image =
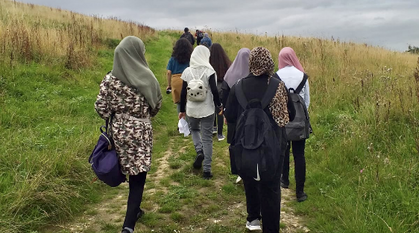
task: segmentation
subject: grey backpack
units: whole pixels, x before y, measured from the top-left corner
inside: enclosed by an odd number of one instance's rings
[[[308,78],[308,77],[305,73],[303,79],[297,88],[297,89],[290,88],[288,89],[290,93],[289,96],[291,99],[294,106],[296,112],[294,120],[289,122],[285,127],[288,141],[298,141],[303,140],[309,138],[309,136],[311,129],[309,115],[306,105],[304,100],[299,94],[304,86]]]

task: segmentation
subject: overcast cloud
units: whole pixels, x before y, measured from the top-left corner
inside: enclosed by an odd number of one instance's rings
[[[342,41],[349,41],[379,46],[392,50],[405,51],[410,44],[419,47],[419,0],[277,0],[212,0],[208,1],[178,0],[78,0],[65,1],[51,0],[20,0],[25,2],[54,7],[90,15],[97,15],[105,17],[114,16],[126,20],[133,20],[157,29],[182,29],[186,26],[193,30],[197,28],[208,28],[219,31],[239,30],[239,32],[274,35],[285,35],[329,38],[333,37]]]

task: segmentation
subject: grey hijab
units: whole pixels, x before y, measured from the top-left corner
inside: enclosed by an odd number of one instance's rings
[[[115,49],[114,60],[113,64],[112,75],[128,86],[136,88],[137,92],[143,95],[153,110],[162,99],[159,83],[153,73],[149,68],[144,55],[145,51],[145,45],[140,38],[133,36],[128,36],[123,39]]]
[[[246,48],[243,48],[239,50],[237,55],[235,59],[230,67],[227,71],[224,77],[224,79],[227,83],[230,88],[240,79],[245,77],[249,75],[250,71],[249,70],[249,63],[250,49]]]

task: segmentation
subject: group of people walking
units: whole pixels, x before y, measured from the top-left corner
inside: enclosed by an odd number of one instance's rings
[[[209,34],[202,31],[198,29],[196,30],[195,37],[190,33],[189,28],[185,27],[187,28],[184,28],[184,32],[181,36],[180,38],[184,38],[187,39],[193,46],[195,43],[195,38],[196,40],[196,45],[203,45],[207,47],[207,48],[211,47],[212,43],[212,41],[209,36]]]
[[[304,189],[306,168],[304,152],[305,140],[287,141],[285,125],[295,117],[295,110],[290,102],[289,89],[296,90],[305,75],[304,70],[292,48],[286,47],[281,50],[278,57],[278,70],[275,75],[274,62],[268,49],[261,47],[240,49],[232,63],[220,43],[211,43],[208,47],[202,44],[204,38],[200,39],[197,46],[193,49],[193,43],[186,36],[182,36],[175,44],[167,66],[167,84],[166,93],[171,93],[173,101],[176,105],[179,119],[185,118],[188,123],[196,153],[192,166],[196,169],[202,169],[202,177],[207,180],[212,178],[213,133],[215,132],[219,141],[224,140],[223,127],[225,119],[227,124],[227,142],[233,147],[237,142],[236,127],[246,109],[239,103],[243,97],[248,100],[249,106],[257,100],[263,100],[266,92],[272,89],[274,94],[263,110],[271,120],[273,129],[281,149],[277,154],[277,167],[268,180],[262,180],[243,174],[243,168],[237,167],[237,160],[230,154],[231,173],[240,175],[243,179],[248,214],[246,228],[250,230],[263,230],[263,232],[279,232],[281,188],[289,188],[289,155],[292,147],[295,163],[296,197],[299,202],[307,199]],[[104,120],[114,116],[111,129],[123,174],[129,175],[129,192],[127,210],[122,232],[130,233],[134,231],[135,223],[144,213],[140,207],[147,172],[150,170],[153,132],[150,118],[156,115],[161,107],[162,99],[158,81],[149,67],[144,56],[145,50],[144,43],[138,37],[130,36],[123,39],[115,50],[113,70],[106,75],[100,85],[100,91],[95,104],[96,111]],[[300,93],[308,109],[310,101],[308,80]],[[185,27],[185,33],[190,33]]]

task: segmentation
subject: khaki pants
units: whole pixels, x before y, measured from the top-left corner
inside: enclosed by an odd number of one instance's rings
[[[176,103],[180,103],[180,97],[182,89],[183,81],[180,77],[181,77],[181,74],[172,74],[171,80],[172,94],[173,102]]]

